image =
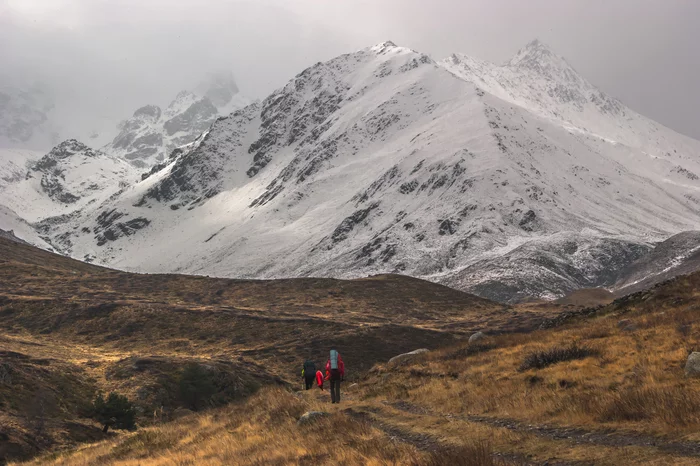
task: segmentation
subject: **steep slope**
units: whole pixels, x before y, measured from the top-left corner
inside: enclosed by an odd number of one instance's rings
[[[163,161],[175,148],[192,142],[203,132],[208,129],[218,116],[228,114],[248,104],[249,100],[239,94],[237,86],[231,73],[219,72],[210,75],[197,89],[197,93],[181,91],[164,111],[156,105],[147,105],[136,110],[131,118],[120,123],[118,127],[119,133],[112,142],[103,148],[105,152],[124,159],[137,168],[148,168]]]
[[[75,256],[131,270],[174,271],[242,277],[282,277],[315,275],[350,277],[383,272],[399,272],[428,278],[499,299],[517,288],[538,297],[558,297],[576,288],[609,285],[616,280],[618,271],[647,252],[650,243],[698,226],[699,181],[691,175],[700,172],[700,163],[691,156],[700,152],[700,144],[659,126],[653,144],[641,139],[631,146],[632,136],[655,124],[638,116],[643,125],[621,130],[631,144],[623,144],[544,115],[524,99],[517,105],[436,63],[427,56],[387,42],[310,67],[266,99],[215,122],[210,131],[151,170],[144,180],[98,207],[84,212],[50,232],[54,246]],[[609,112],[594,102],[580,111],[575,100],[560,97],[588,85],[564,63],[543,52],[539,44],[530,45],[507,66],[528,69],[516,86],[539,94],[539,84],[561,89],[553,98],[539,101],[542,107],[554,107],[557,112],[605,121],[632,111]],[[663,154],[655,155],[656,146],[663,147]]]
[[[619,144],[643,150],[649,159],[668,159],[680,154],[680,164],[667,170],[668,175],[680,174],[684,176],[672,178],[681,182],[693,176],[683,171],[682,160],[697,153],[697,141],[678,134],[638,114],[616,99],[605,94],[579,75],[569,63],[540,41],[535,40],[522,49],[505,65],[499,66],[460,54],[454,54],[440,64],[457,76],[474,83],[483,90],[504,100],[523,107],[536,114],[556,122],[573,132],[600,137],[612,144]]]
[[[93,203],[100,203],[113,194],[127,185],[136,181],[137,177],[135,170],[127,163],[90,148],[75,140],[67,140],[55,147],[47,154],[30,166],[22,180],[15,180],[0,191],[0,203],[21,214],[24,220],[34,222],[50,217],[70,214]]]
[[[42,239],[34,228],[10,209],[0,204],[0,237],[17,241],[18,240],[44,249],[51,250],[52,248]]]
[[[688,274],[700,270],[700,231],[689,231],[678,234],[655,246],[653,250],[630,264],[622,270],[618,279],[610,288],[619,296],[637,292],[680,275]]]

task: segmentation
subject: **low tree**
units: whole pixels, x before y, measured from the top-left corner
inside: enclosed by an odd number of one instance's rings
[[[190,363],[184,369],[179,378],[179,387],[180,397],[183,403],[190,409],[196,411],[205,408],[210,404],[212,397],[217,391],[213,378],[213,374],[204,367],[196,363]]]
[[[126,396],[120,395],[111,391],[106,400],[101,393],[97,395],[93,406],[96,419],[104,425],[103,430],[106,433],[110,427],[117,429],[133,429],[136,427],[135,422],[136,411],[134,405],[130,402]]]

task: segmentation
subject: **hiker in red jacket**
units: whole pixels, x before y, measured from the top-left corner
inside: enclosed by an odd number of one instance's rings
[[[340,403],[340,384],[342,380],[344,380],[345,371],[344,364],[340,355],[337,350],[331,349],[329,358],[326,365],[326,380],[330,380],[330,387],[332,403]]]
[[[324,377],[322,372],[319,369],[316,373],[316,381],[319,388],[319,389],[323,390]]]

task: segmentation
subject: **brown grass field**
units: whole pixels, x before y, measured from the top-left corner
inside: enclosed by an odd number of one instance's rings
[[[473,465],[538,464],[700,464],[700,380],[685,378],[683,367],[689,352],[700,349],[700,329],[696,317],[700,308],[700,274],[680,278],[581,314],[571,311],[583,304],[610,302],[606,293],[589,291],[559,303],[538,303],[509,307],[420,280],[398,276],[382,276],[359,280],[302,279],[265,281],[230,280],[170,275],[136,275],[92,266],[0,239],[0,458],[44,464],[88,465],[95,464],[279,464]],[[321,363],[332,344],[342,352],[349,372],[340,405],[330,405],[327,391],[299,392],[298,370],[308,356]],[[139,407],[138,430],[104,433],[90,415],[90,404],[97,391],[125,393]],[[194,363],[206,368],[216,380],[217,392],[200,412],[187,411],[178,396],[176,379],[186,365]],[[432,351],[396,365],[385,362],[391,357],[424,346]],[[312,425],[298,426],[295,421],[309,409],[330,413]],[[490,336],[470,345],[465,338],[478,329]]]

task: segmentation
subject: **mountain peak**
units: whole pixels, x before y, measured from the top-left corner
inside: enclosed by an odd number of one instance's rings
[[[381,54],[393,49],[402,48],[398,46],[392,41],[388,40],[377,44],[371,47],[370,46],[370,50],[378,54]]]
[[[509,63],[510,66],[517,66],[532,67],[535,65],[547,62],[559,62],[556,64],[563,64],[568,65],[564,59],[555,54],[550,47],[538,39],[535,39],[519,50]]]
[[[516,54],[505,66],[515,69],[526,70],[536,73],[548,79],[564,83],[573,84],[585,88],[591,88],[590,84],[576,72],[574,68],[562,57],[557,54],[546,44],[537,39],[535,39],[519,50]]]

